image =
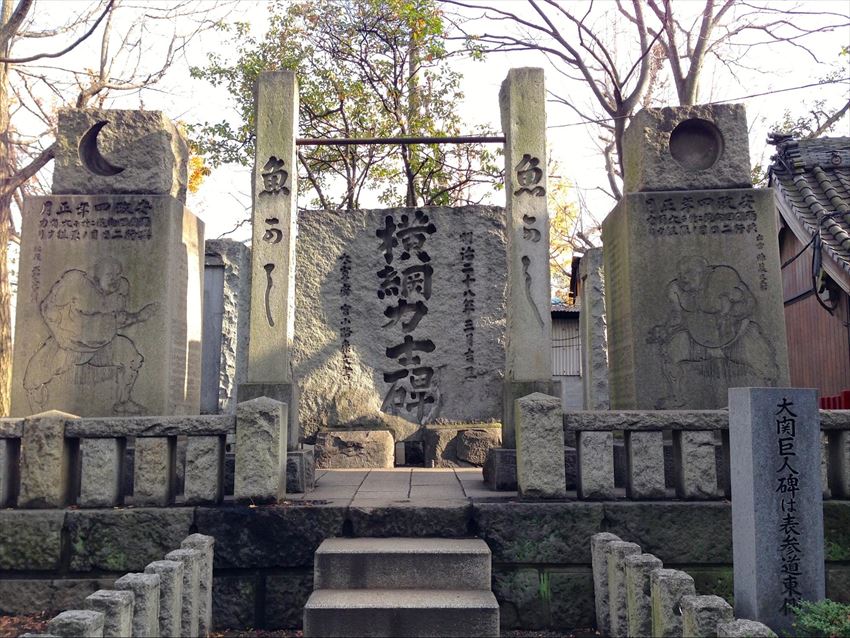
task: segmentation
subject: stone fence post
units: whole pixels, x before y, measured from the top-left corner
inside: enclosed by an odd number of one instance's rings
[[[208,636],[212,629],[212,609],[213,575],[214,545],[215,541],[214,537],[195,533],[191,535],[182,541],[181,548],[198,550],[202,554],[203,558],[199,565],[199,586],[198,623],[198,631],[200,636]],[[284,438],[284,451],[285,449],[285,436]]]
[[[287,428],[287,404],[263,397],[237,404],[234,497],[238,502],[266,503],[284,499],[286,490]]]
[[[86,609],[101,612],[104,617],[103,634],[107,636],[121,638],[129,638],[133,636],[132,627],[134,608],[134,593],[129,590],[124,591],[98,590],[86,598],[84,602]]]
[[[65,424],[67,419],[76,419],[76,416],[55,410],[51,410],[24,419],[20,462],[20,491],[17,505],[22,508],[63,508],[68,502],[71,488],[70,483],[70,451],[65,440]]]

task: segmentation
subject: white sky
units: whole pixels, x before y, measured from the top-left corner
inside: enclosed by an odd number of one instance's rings
[[[832,67],[813,65],[810,59],[789,48],[769,52],[766,48],[746,60],[754,70],[743,72],[738,81],[730,80],[727,73],[709,68],[704,72],[702,101],[723,100],[796,86],[815,81],[837,66],[839,50],[850,43],[850,31],[822,34],[810,43],[820,58],[832,63]],[[193,44],[186,57],[153,92],[146,92],[142,104],[138,95],[125,96],[109,102],[107,107],[161,109],[172,119],[215,122],[227,117],[236,122],[235,111],[226,90],[189,77],[188,64],[203,65],[209,52],[227,53],[230,35],[207,33]],[[601,222],[613,201],[601,194],[597,187],[608,188],[602,160],[594,144],[594,129],[585,125],[565,126],[579,121],[578,116],[566,107],[552,103],[547,108],[549,153],[561,163],[563,175],[574,181],[587,202],[593,218],[588,224]],[[459,62],[456,68],[464,74],[462,86],[466,99],[458,108],[471,133],[475,124],[499,124],[498,89],[509,67],[541,66],[546,69],[547,87],[570,96],[583,106],[589,103],[590,93],[583,85],[566,86],[540,55],[532,53],[491,54],[484,62]],[[240,167],[222,167],[207,178],[198,194],[190,196],[189,207],[205,221],[207,238],[213,238],[232,228],[250,207],[250,183],[248,169]],[[750,148],[752,163],[768,158],[773,149],[765,144],[767,125],[780,119],[786,108],[796,114],[815,99],[825,98],[837,101],[848,96],[850,85],[845,83],[745,99],[751,130]],[[36,10],[40,26],[56,23],[89,6],[90,2],[79,0],[38,0]],[[264,31],[267,19],[266,2],[252,0],[239,2],[232,16],[250,23],[258,35]],[[59,61],[64,67],[88,66],[86,56],[97,55],[99,36]],[[850,13],[849,0],[828,0],[804,3],[807,10],[825,10]],[[146,56],[154,64],[158,54],[156,34],[150,33],[147,40],[152,49]],[[846,118],[835,135],[850,135],[850,119]],[[522,6],[511,0],[495,0],[503,8]],[[251,232],[244,226],[233,238],[247,239]],[[850,75],[850,59],[844,57],[844,76]],[[132,6],[145,8],[146,0],[135,0]],[[599,6],[613,5],[612,0],[601,0]],[[44,41],[36,41],[37,46],[44,48]]]

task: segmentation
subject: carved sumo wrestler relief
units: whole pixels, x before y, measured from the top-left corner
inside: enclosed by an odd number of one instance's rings
[[[144,359],[133,340],[121,331],[148,320],[158,312],[158,303],[149,303],[136,312],[128,311],[129,281],[122,276],[123,268],[119,261],[109,256],[98,260],[90,272],[74,269],[65,271],[53,285],[40,305],[40,312],[50,334],[29,360],[23,382],[32,411],[39,412],[50,408],[50,384],[73,369],[75,384],[88,385],[115,377],[117,394],[112,410],[114,415],[137,415],[147,413],[147,408],[132,399],[132,391]]]

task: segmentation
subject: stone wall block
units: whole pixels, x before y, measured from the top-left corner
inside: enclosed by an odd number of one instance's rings
[[[608,592],[610,627],[610,635],[615,638],[628,637],[628,620],[627,591],[625,573],[625,560],[628,556],[641,554],[641,547],[634,543],[619,541],[612,541],[604,546],[603,552],[607,555],[606,559],[608,574]]]
[[[680,606],[682,618],[682,630],[683,636],[698,638],[714,638],[719,635],[717,629],[719,624],[733,620],[733,609],[723,598],[713,595],[702,595],[698,596],[684,596],[681,600]]]
[[[132,636],[144,636],[152,638],[159,638],[160,576],[156,574],[140,573],[129,573],[116,580],[114,585],[116,590],[125,591],[131,591],[134,595],[134,603],[132,627]]]
[[[718,496],[714,432],[707,431],[675,431],[673,436],[674,450],[674,466],[676,489],[677,496],[681,498],[696,499],[712,499]]]
[[[133,504],[137,506],[166,506],[172,503],[174,488],[174,478],[176,455],[176,439],[172,437],[137,437],[135,443]]]
[[[207,636],[212,628],[212,598],[213,576],[213,564],[215,539],[211,536],[196,533],[189,536],[181,543],[181,549],[194,549],[202,552],[203,557],[199,570],[199,600],[198,611],[199,625],[198,629],[201,636]]]
[[[777,634],[768,627],[762,623],[755,621],[743,619],[738,619],[727,622],[723,622],[717,626],[717,636],[722,636],[726,638],[776,638]]]
[[[129,638],[133,636],[132,625],[134,606],[134,595],[132,591],[125,590],[121,591],[103,590],[98,590],[85,598],[84,605],[86,609],[100,612],[104,615],[103,635],[108,637]]]
[[[158,574],[160,578],[160,599],[159,624],[161,636],[181,636],[182,606],[182,595],[184,568],[183,561],[161,560],[150,563],[145,569],[145,574]]]
[[[101,638],[104,634],[104,614],[98,611],[86,610],[73,610],[62,612],[48,622],[48,632],[54,636],[74,638]]]
[[[224,452],[224,443],[222,437],[216,436],[204,436],[194,437],[190,436],[187,441],[184,491],[185,503],[192,504],[217,503],[221,501],[223,490]]]
[[[394,464],[394,436],[388,431],[383,430],[367,431],[322,431],[317,434],[314,450],[316,468],[391,468]],[[426,459],[428,455],[428,447],[432,449],[436,446],[429,445],[439,433],[427,427],[423,433],[426,449]],[[450,431],[451,436],[455,437],[456,431]]]
[[[652,620],[652,636],[659,638],[677,638],[682,636],[682,621],[680,607],[681,599],[685,596],[695,596],[695,587],[693,578],[683,571],[663,568],[654,570],[650,573],[650,581]]]
[[[534,393],[515,401],[515,420],[517,459],[517,479],[520,496],[532,498],[562,498],[566,496],[566,482],[564,456],[564,437],[561,399],[540,393]]]
[[[588,499],[612,499],[614,494],[613,432],[577,432],[577,446],[578,468],[577,485],[579,498]]]
[[[25,418],[21,443],[19,508],[54,508],[63,507],[67,504],[70,493],[70,452],[64,437],[66,420],[77,418],[67,413],[53,410]]]
[[[110,507],[123,504],[122,486],[125,443],[124,438],[85,438],[80,440],[81,473],[80,492],[78,503],[81,507]]]
[[[662,432],[635,432],[625,431],[627,473],[626,486],[627,496],[632,499],[657,499],[666,497],[664,466],[664,445]]]
[[[199,629],[200,581],[200,572],[206,555],[202,550],[190,549],[179,549],[168,553],[164,559],[171,561],[179,561],[183,563],[183,578],[181,612],[181,636],[197,636]]]
[[[234,498],[238,501],[259,503],[272,502],[285,498],[287,442],[287,404],[263,397],[237,404]]]
[[[592,535],[590,541],[596,615],[597,630],[605,636],[610,630],[610,614],[607,559],[608,555],[606,548],[609,543],[621,541],[619,537],[610,533],[605,532]]]
[[[627,606],[627,636],[650,636],[652,631],[650,572],[663,567],[662,561],[651,554],[633,554],[625,557],[624,562],[625,569]]]
[[[315,465],[314,452],[311,448],[301,450],[288,450],[287,455],[287,482],[286,491],[288,494],[293,493],[302,493],[312,491],[315,486]]]

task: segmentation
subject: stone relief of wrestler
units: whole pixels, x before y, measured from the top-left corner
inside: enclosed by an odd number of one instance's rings
[[[669,312],[665,321],[651,328],[647,343],[657,344],[662,364],[662,371],[669,389],[668,396],[658,401],[657,409],[683,408],[689,382],[696,378],[709,382],[728,384],[732,378],[748,377],[768,385],[776,385],[777,379],[776,351],[754,319],[757,300],[735,269],[725,265],[711,265],[701,256],[689,256],[681,259],[677,265],[677,276],[667,284],[666,290]]]
[[[147,413],[146,407],[132,399],[132,391],[144,359],[132,339],[121,332],[129,327],[146,321],[158,312],[158,303],[147,304],[136,312],[128,312],[129,281],[122,276],[123,268],[119,261],[108,256],[98,260],[89,273],[78,269],[68,270],[56,281],[40,305],[40,312],[50,334],[29,360],[23,382],[31,408],[35,413],[49,408],[50,384],[58,378],[73,369],[78,383],[86,383],[85,379],[116,378],[117,399],[112,408],[114,415],[138,415]],[[91,368],[102,376],[78,374]]]

